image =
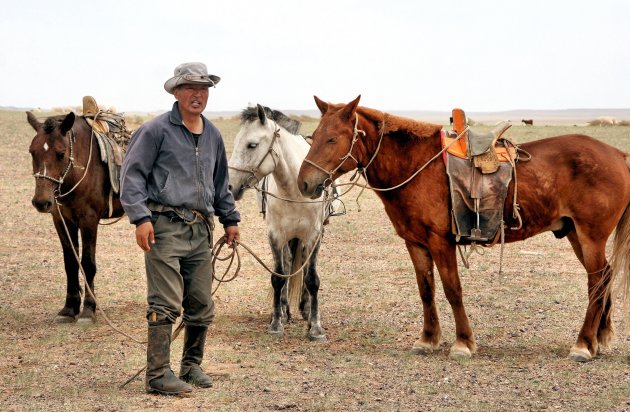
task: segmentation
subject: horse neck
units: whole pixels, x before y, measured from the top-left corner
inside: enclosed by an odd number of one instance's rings
[[[395,186],[403,182],[419,169],[428,163],[427,167],[435,167],[441,159],[430,160],[441,151],[441,142],[438,134],[433,136],[414,136],[402,131],[392,132],[385,132],[381,140],[381,123],[365,125],[366,137],[358,138],[364,142],[360,150],[359,159],[362,166],[367,166],[365,170],[370,186],[378,188],[386,188]],[[423,172],[420,172],[414,179],[422,179]]]
[[[301,196],[296,182],[300,166],[308,151],[308,145],[304,139],[300,136],[292,134],[280,127],[280,134],[277,139],[275,147],[278,153],[279,158],[276,166],[272,174],[281,194],[297,197]]]

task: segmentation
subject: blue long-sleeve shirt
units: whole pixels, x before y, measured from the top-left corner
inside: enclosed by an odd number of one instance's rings
[[[228,188],[228,166],[224,143],[219,131],[209,120],[202,116],[204,127],[196,145],[193,136],[183,124],[177,101],[171,111],[163,114],[144,124],[136,130],[127,149],[121,172],[121,203],[131,223],[136,224],[149,220],[151,212],[147,205],[149,201],[172,207],[198,211],[207,216],[216,214],[224,227],[236,225],[240,220],[240,215],[236,209],[234,198]]]

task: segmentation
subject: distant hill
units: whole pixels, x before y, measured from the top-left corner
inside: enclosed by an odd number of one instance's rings
[[[520,123],[522,119],[533,119],[535,124],[584,124],[603,116],[612,117],[618,120],[630,121],[630,108],[624,109],[575,109],[553,110],[531,110],[525,109],[489,112],[466,112],[468,118],[478,123],[492,124],[504,120],[510,120],[515,124]],[[396,110],[385,110],[389,113],[405,117],[441,124],[448,124],[451,113],[446,111]],[[304,116],[319,118],[321,114],[316,110],[303,110],[279,109],[284,113],[291,116]],[[211,118],[228,118],[240,116],[240,111],[206,111],[205,115]],[[7,111],[23,111],[35,109],[9,106],[0,106],[0,110]],[[127,111],[126,115],[138,115],[149,114],[149,112],[133,111]],[[151,112],[152,116],[163,112]]]

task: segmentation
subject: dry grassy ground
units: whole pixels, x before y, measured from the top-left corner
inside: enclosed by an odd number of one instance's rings
[[[484,256],[473,256],[471,269],[460,268],[467,308],[480,350],[470,361],[458,362],[448,358],[448,349],[454,337],[453,317],[438,280],[437,300],[444,335],[441,350],[427,356],[413,355],[410,350],[420,331],[422,314],[412,267],[402,241],[396,237],[379,200],[371,193],[363,194],[359,212],[353,191],[345,200],[348,214],[331,220],[320,252],[321,312],[329,341],[322,343],[307,342],[304,322],[296,321],[286,327],[284,339],[276,339],[265,333],[270,318],[269,277],[245,251],[241,276],[220,288],[215,296],[218,316],[207,341],[206,370],[219,374],[212,389],[196,391],[187,398],[147,395],[140,378],[121,390],[117,387],[146,363],[144,347],[111,330],[100,315],[96,326],[60,325],[52,322],[65,297],[65,278],[60,247],[49,216],[38,214],[30,204],[33,188],[28,147],[33,134],[23,113],[0,112],[0,295],[0,410],[221,410],[232,411],[269,410],[311,411],[322,410],[396,410],[413,411],[508,410],[615,411],[630,410],[630,338],[620,332],[604,355],[585,365],[571,362],[566,357],[582,323],[586,305],[586,277],[566,240],[555,240],[550,233],[505,247],[503,275],[498,276],[499,247],[488,250]],[[101,307],[119,327],[140,339],[145,339],[145,284],[142,254],[134,242],[133,227],[125,221],[100,228],[96,290]],[[574,131],[589,134],[630,152],[630,128],[514,126],[509,134],[519,142]],[[264,226],[252,193],[238,204],[243,216],[242,240],[271,263]],[[219,119],[218,124],[230,149],[238,123]],[[174,342],[174,368],[178,368],[181,340]],[[303,132],[312,132],[316,122],[305,123]],[[614,323],[621,329],[619,312]]]

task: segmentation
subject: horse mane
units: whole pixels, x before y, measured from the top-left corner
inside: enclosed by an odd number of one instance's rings
[[[357,111],[366,118],[379,124],[379,128],[383,126],[382,123],[385,123],[384,134],[403,134],[420,138],[430,137],[440,132],[443,126],[394,115],[369,108],[361,106],[358,106]]]
[[[269,107],[263,106],[266,116],[288,131],[290,133],[295,135],[298,134],[301,125],[300,121],[290,118],[280,111],[270,109]],[[258,112],[257,107],[248,107],[241,112],[241,123],[252,122],[258,120]]]

